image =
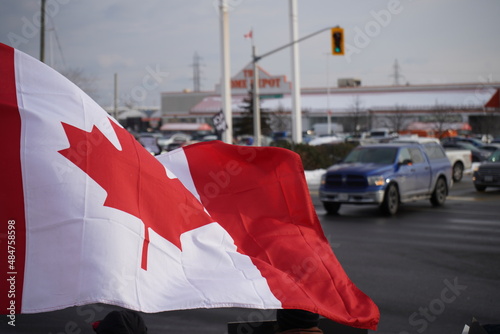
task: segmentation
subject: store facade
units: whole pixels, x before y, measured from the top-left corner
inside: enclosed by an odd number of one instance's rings
[[[336,124],[335,129],[341,129],[346,132],[366,131],[373,128],[387,127],[396,131],[403,130],[415,122],[432,123],[476,123],[477,131],[486,132],[485,126],[490,126],[489,132],[499,132],[487,118],[500,119],[500,109],[488,107],[500,88],[500,83],[475,83],[365,87],[361,85],[343,85],[350,80],[339,79],[340,87],[301,88],[302,122],[303,131],[312,129],[319,124]],[[221,110],[221,96],[218,84],[213,91],[199,92],[165,92],[161,94],[161,113],[162,123],[177,122],[211,123],[213,116]],[[292,100],[290,83],[284,75],[273,75],[259,67],[259,87],[262,112],[273,116],[274,124],[269,124],[274,131],[286,131],[291,129]],[[245,111],[244,100],[248,98],[253,82],[252,64],[249,63],[231,79],[231,102],[233,119],[241,117]]]

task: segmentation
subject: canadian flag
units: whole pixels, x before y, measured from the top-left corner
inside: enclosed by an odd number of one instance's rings
[[[245,33],[244,38],[248,38],[252,39],[253,37],[253,30],[251,30],[246,34]]]
[[[5,45],[0,45],[0,112],[3,128],[0,134],[2,161],[1,186],[0,259],[0,312],[7,314],[44,312],[77,305],[101,302],[146,312],[199,308],[236,307],[269,309],[296,308],[318,313],[340,323],[356,327],[375,329],[379,318],[377,306],[351,282],[334,255],[323,233],[309,195],[300,158],[294,153],[285,149],[229,145],[218,141],[194,144],[154,158],[122,127],[84,93],[64,77],[41,62]]]

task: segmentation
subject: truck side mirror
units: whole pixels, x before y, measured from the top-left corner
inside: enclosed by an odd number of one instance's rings
[[[413,165],[413,161],[410,159],[407,159],[403,160],[403,162],[400,162],[399,165],[406,165],[410,166]]]

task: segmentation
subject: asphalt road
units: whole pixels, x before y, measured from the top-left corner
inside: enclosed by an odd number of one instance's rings
[[[381,312],[381,319],[377,333],[390,334],[421,333],[460,334],[465,324],[475,317],[482,323],[500,323],[500,189],[477,194],[472,185],[470,176],[466,176],[461,183],[455,184],[444,207],[434,209],[427,200],[402,206],[396,217],[384,217],[374,207],[344,206],[336,216],[327,216],[318,200],[314,186],[311,194],[325,232],[340,262],[354,283],[375,301]],[[227,322],[240,321],[260,321],[274,318],[274,311],[240,309],[215,309],[167,312],[144,315],[150,333],[226,333]],[[0,317],[0,333],[69,333],[73,334],[92,333],[90,323],[100,319],[115,307],[100,305],[86,305],[53,312],[28,315],[16,315],[16,327],[9,326],[5,317]]]
[[[373,299],[381,311],[381,319],[377,333],[461,333],[465,323],[469,323],[474,316],[482,323],[500,323],[500,189],[479,193],[475,191],[470,176],[465,176],[463,181],[454,185],[444,207],[438,208],[432,207],[429,201],[422,201],[404,205],[395,217],[384,217],[373,207],[347,206],[341,208],[338,216],[327,216],[317,199],[313,196],[325,232],[340,262],[356,285]]]

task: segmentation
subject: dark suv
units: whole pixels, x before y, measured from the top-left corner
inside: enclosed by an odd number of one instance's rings
[[[495,150],[486,161],[481,163],[473,172],[473,182],[475,187],[477,191],[484,191],[488,187],[500,187],[500,149]]]

